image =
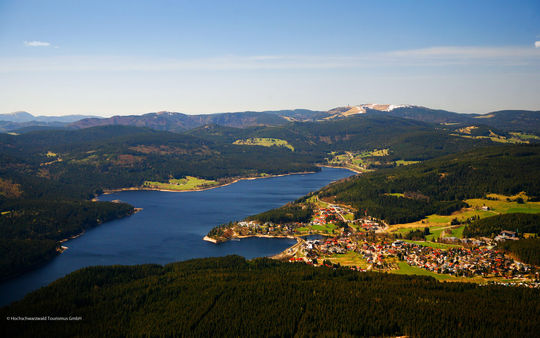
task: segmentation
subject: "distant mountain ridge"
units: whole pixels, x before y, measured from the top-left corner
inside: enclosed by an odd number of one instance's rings
[[[209,124],[215,124],[232,127],[241,128],[253,126],[274,126],[287,124],[290,120],[271,112],[251,112],[225,113],[202,115],[189,115],[181,113],[169,112],[158,112],[141,115],[117,116],[104,119],[97,118],[85,119],[72,123],[71,126],[77,128],[84,128],[109,125],[119,125],[145,127],[158,130],[180,132],[192,129]]]
[[[319,111],[304,109],[265,111],[258,112],[252,111],[224,113],[191,115],[175,112],[157,112],[140,115],[116,116],[105,118],[92,116],[74,115],[56,117],[42,116],[34,116],[26,112],[19,112],[8,114],[0,114],[0,131],[15,131],[22,128],[49,127],[63,127],[79,129],[99,126],[116,125],[143,127],[164,131],[183,132],[207,125],[218,125],[227,127],[244,128],[258,126],[281,126],[293,122],[314,122],[345,119],[358,115],[385,116],[397,117],[435,124],[460,127],[475,126],[485,126],[506,131],[533,133],[540,136],[540,111],[514,110],[505,110],[492,112],[485,114],[464,114],[443,110],[411,105],[375,104],[359,104],[361,105],[337,107],[326,111]]]
[[[4,121],[15,122],[19,123],[36,121],[39,122],[52,122],[69,123],[77,121],[88,118],[94,118],[97,116],[89,115],[76,115],[54,116],[35,116],[27,112],[23,111],[19,111],[11,113],[0,114],[0,121]]]
[[[53,128],[55,129],[67,127],[69,123],[88,118],[95,118],[95,116],[87,115],[77,115],[55,116],[36,116],[24,111],[19,111],[0,115],[0,132],[10,132],[14,131],[21,132]]]

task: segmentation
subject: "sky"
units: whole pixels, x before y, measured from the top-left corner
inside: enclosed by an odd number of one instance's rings
[[[540,1],[459,1],[417,1],[413,0],[379,1],[274,0],[218,1],[155,1],[0,0],[0,113],[27,111],[35,115],[88,114],[106,116],[168,111],[196,114],[253,110],[257,111],[300,108],[326,110],[339,106],[367,103],[412,104],[465,113],[482,113],[505,109],[540,110]]]

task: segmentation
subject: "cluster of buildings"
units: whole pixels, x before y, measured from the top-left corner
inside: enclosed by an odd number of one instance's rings
[[[295,229],[303,225],[301,223],[279,224],[275,224],[271,222],[265,222],[264,224],[260,224],[255,221],[240,221],[242,222],[237,222],[234,228],[236,235],[243,236],[254,236],[258,235],[279,236],[293,236],[295,233]]]
[[[390,245],[387,249],[388,254],[397,256],[405,261],[409,264],[415,266],[437,273],[448,274],[458,276],[506,277],[510,278],[521,277],[530,272],[530,266],[511,259],[502,253],[495,250],[482,247],[470,248],[458,247],[454,247],[446,249],[439,249],[400,241],[396,241]]]
[[[338,237],[322,240],[305,241],[302,248],[306,255],[305,261],[310,262],[319,261],[322,257],[334,254],[342,254],[352,251],[359,253],[369,266],[373,268],[390,270],[395,269],[396,258],[409,264],[435,273],[471,277],[475,276],[492,277],[520,278],[531,272],[531,266],[514,260],[495,250],[482,247],[469,248],[459,247],[453,247],[446,249],[442,249],[424,246],[399,240],[392,242],[383,240],[378,242],[361,240],[357,241],[348,237]]]
[[[495,241],[518,240],[519,238],[519,237],[517,233],[512,231],[503,230],[499,235],[494,238]]]
[[[329,207],[316,209],[314,212],[314,216],[311,225],[324,225],[331,222],[331,220],[340,220],[348,222],[343,215],[344,214],[350,213],[350,211],[342,207],[334,205],[330,205]]]
[[[368,217],[355,220],[347,220],[343,215],[352,212],[345,208],[332,205],[315,210],[313,220],[308,224],[301,223],[275,224],[268,222],[260,224],[256,221],[245,221],[237,222],[234,231],[237,236],[267,235],[272,236],[295,236],[306,234],[306,227],[309,233],[317,233],[308,230],[310,225],[324,225],[336,220],[341,220],[348,224],[335,238],[325,237],[317,239],[303,241],[300,247],[300,259],[297,255],[290,260],[303,261],[309,264],[321,265],[321,260],[336,254],[344,254],[351,251],[360,254],[370,268],[388,270],[397,269],[397,261],[404,261],[411,265],[436,273],[470,277],[476,276],[489,277],[521,278],[531,273],[532,267],[514,260],[495,250],[486,245],[494,242],[490,239],[463,239],[445,236],[444,241],[459,243],[465,247],[451,247],[444,249],[398,240],[393,241],[384,235],[376,235],[380,230],[384,230],[384,225]],[[495,241],[518,239],[518,235],[511,231],[503,231],[495,239]],[[353,227],[364,231],[354,231]]]
[[[309,240],[305,241],[303,245],[303,249],[306,254],[306,256],[312,260],[317,258],[321,256],[325,256],[335,254],[343,254],[349,251],[355,251],[357,243],[346,237],[335,237],[333,238],[329,238],[318,240]]]

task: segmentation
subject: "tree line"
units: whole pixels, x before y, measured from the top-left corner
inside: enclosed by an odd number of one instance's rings
[[[537,176],[540,171],[540,145],[515,145],[513,146],[497,146],[478,149],[431,160],[412,166],[382,169],[372,173],[357,176],[324,188],[320,192],[318,196],[351,205],[363,213],[367,210],[368,214],[386,221],[391,224],[417,221],[430,214],[436,213],[446,215],[465,206],[464,199],[473,198],[481,198],[490,193],[513,195],[523,191],[534,199],[540,197],[540,181]]]
[[[534,337],[540,329],[540,295],[538,290],[515,287],[483,286],[467,283],[441,283],[430,277],[397,275],[368,272],[363,273],[341,268],[316,268],[300,263],[283,263],[263,258],[248,261],[236,255],[219,258],[198,259],[165,265],[152,265],[92,267],[76,271],[48,286],[30,294],[22,300],[0,310],[4,331],[10,336],[35,336],[44,333],[56,336],[156,336],[329,336],[426,336],[449,337],[478,336],[503,337],[513,336]],[[19,316],[81,316],[82,321],[6,322],[5,318]]]

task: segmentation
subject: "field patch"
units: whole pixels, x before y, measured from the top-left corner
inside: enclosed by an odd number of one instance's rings
[[[395,160],[396,166],[403,166],[410,165],[418,163],[420,163],[420,161],[411,161],[401,160],[397,160],[396,162]]]
[[[211,187],[220,184],[216,181],[203,179],[190,176],[185,177],[187,178],[179,179],[170,179],[168,183],[149,181],[144,182],[143,186],[147,188],[151,188],[167,190],[183,191],[187,191],[205,188]]]
[[[473,208],[482,209],[480,208],[487,207],[493,213],[497,214],[510,213],[515,213],[519,212],[524,213],[540,213],[540,202],[528,202],[528,199],[526,195],[520,195],[508,196],[491,194],[487,196],[493,199],[495,195],[500,198],[496,200],[488,199],[469,199],[464,201]],[[517,198],[522,198],[524,203],[519,203]],[[506,200],[510,198],[510,201]]]
[[[296,149],[285,140],[274,138],[248,138],[246,139],[242,139],[234,141],[233,144],[240,145],[244,145],[272,147],[272,146],[283,147],[287,148],[293,151]]]
[[[448,275],[440,274],[435,273],[418,267],[412,266],[408,264],[405,262],[398,262],[398,270],[393,270],[389,271],[390,273],[406,275],[415,275],[428,276],[436,278],[437,280],[441,280],[452,279],[453,277]]]
[[[350,251],[344,254],[336,254],[331,256],[319,258],[322,260],[328,260],[334,264],[338,263],[343,266],[355,266],[364,269],[368,268],[368,264],[365,259],[362,258],[360,254],[352,251]]]

